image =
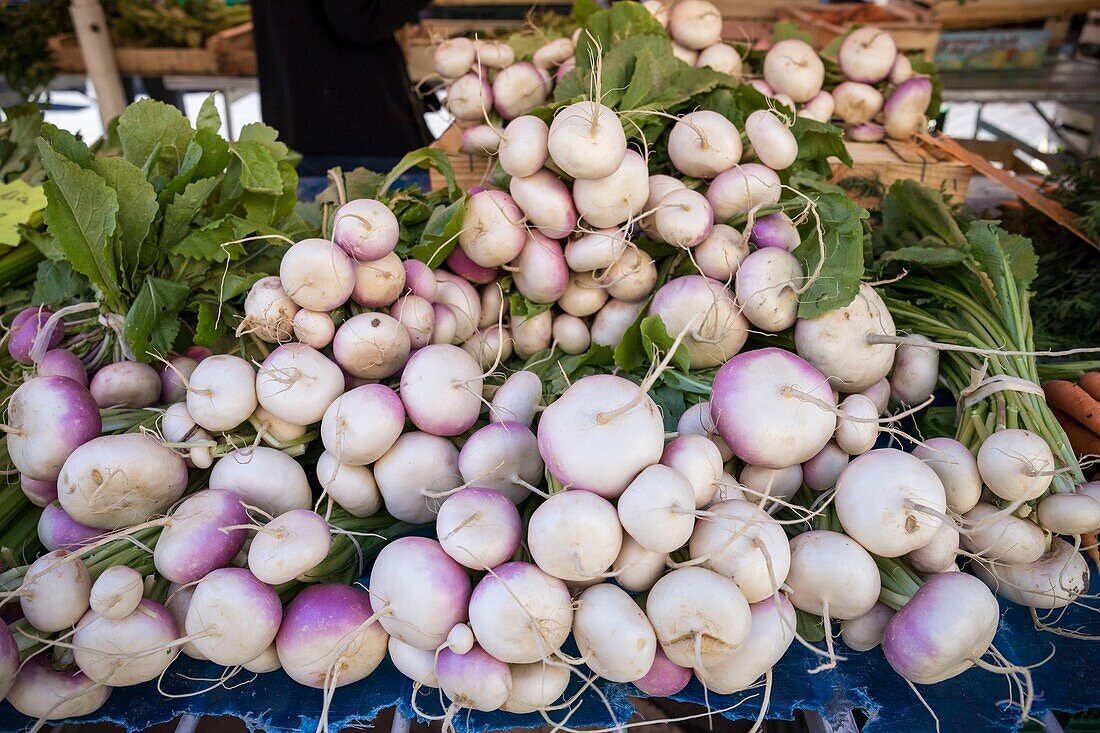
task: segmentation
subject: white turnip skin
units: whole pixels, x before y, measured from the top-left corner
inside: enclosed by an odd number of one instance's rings
[[[863,142],[872,143],[882,141],[886,136],[885,128],[875,123],[869,122],[864,122],[849,126],[845,132],[845,138],[854,142]]]
[[[818,92],[806,102],[798,113],[801,116],[807,117],[821,122],[828,123],[832,117],[835,107],[835,101],[829,92],[823,90]]]
[[[338,365],[353,376],[365,379],[382,379],[393,375],[405,364],[411,350],[411,341],[405,327],[392,317],[380,312],[369,312],[354,316],[345,321],[336,332],[332,345],[333,357]]]
[[[1057,493],[1045,497],[1037,504],[1037,516],[1040,524],[1046,529],[1057,534],[1070,535],[1077,535],[1094,531],[1100,526],[1100,503],[1087,493]]]
[[[892,317],[878,293],[870,286],[864,283],[853,301],[846,306],[823,314],[813,319],[799,319],[795,326],[795,342],[797,353],[827,376],[832,384],[845,393],[858,392],[871,386],[888,374],[894,362],[895,346],[891,344],[871,343],[875,336],[895,337],[896,331]]]
[[[281,260],[279,278],[286,293],[298,306],[319,311],[330,311],[344,304],[354,290],[355,278],[355,262],[340,246],[328,240],[313,238],[300,241],[288,249]]]
[[[512,557],[520,545],[522,525],[518,511],[510,500],[500,493],[491,489],[474,487],[464,489],[447,498],[439,510],[436,520],[436,533],[445,552],[462,565],[477,571],[500,566]]]
[[[914,448],[913,455],[926,463],[940,478],[945,490],[948,508],[955,513],[964,514],[970,511],[980,500],[982,488],[982,480],[975,458],[965,446],[952,438],[936,437],[928,440]]]
[[[410,341],[410,349],[414,351],[430,344],[435,324],[435,312],[431,303],[425,298],[411,294],[399,298],[390,309],[390,316],[399,322],[407,331]]]
[[[186,356],[175,356],[170,358],[169,362],[158,370],[160,385],[159,404],[171,404],[184,401],[186,397],[186,383],[198,365],[198,361]]]
[[[721,114],[711,111],[703,110],[683,115],[672,128],[668,140],[668,153],[673,166],[684,175],[697,178],[712,178],[722,172],[733,168],[740,160],[742,152],[741,136],[735,125]]]
[[[457,78],[469,72],[475,63],[476,51],[474,42],[466,37],[459,36],[441,41],[435,49],[433,56],[433,63],[435,71],[445,78],[450,79]]]
[[[507,422],[515,422],[529,427],[542,397],[542,380],[533,372],[526,370],[519,370],[508,377],[493,396],[489,412],[490,423]]]
[[[874,554],[884,557],[897,557],[922,547],[932,541],[942,524],[941,516],[947,511],[945,491],[936,473],[918,458],[897,449],[879,449],[867,452],[853,460],[841,473],[836,485],[835,506],[837,515],[846,533]]]
[[[709,47],[720,41],[722,29],[722,16],[718,9],[711,3],[706,0],[682,0],[670,8],[668,26],[669,32],[674,41],[688,49],[697,50]]]
[[[363,679],[375,670],[386,654],[389,637],[377,621],[367,622],[375,615],[370,594],[358,588],[333,583],[308,586],[288,604],[275,640],[279,663],[290,678],[305,686],[321,689],[343,686]]]
[[[649,306],[649,314],[661,316],[667,332],[671,335],[686,333],[682,343],[690,358],[690,369],[704,369],[720,365],[739,352],[748,337],[749,325],[730,291],[723,283],[700,276],[691,275],[671,279],[656,292]]]
[[[496,278],[498,271],[496,267],[484,267],[472,261],[460,247],[454,249],[447,257],[444,263],[454,274],[473,284],[483,285],[491,282]]]
[[[642,678],[635,680],[633,684],[642,692],[652,697],[669,697],[682,691],[692,679],[692,671],[688,668],[677,665],[670,661],[662,648],[658,645],[651,668]]]
[[[515,117],[505,128],[498,150],[498,161],[505,172],[514,177],[528,177],[542,169],[549,156],[547,145],[549,126],[539,118],[527,115]]]
[[[373,465],[374,476],[388,512],[399,520],[418,524],[433,521],[440,500],[426,496],[423,492],[445,492],[455,488],[462,483],[458,468],[458,449],[445,438],[421,432],[410,432],[402,435],[387,452]]]
[[[795,256],[785,250],[777,248],[766,248],[750,253],[741,264],[735,276],[735,289],[737,302],[741,304],[743,315],[755,326],[769,332],[785,331],[797,322],[798,294],[795,290],[804,275],[802,266]]]
[[[278,515],[293,509],[302,509],[311,507],[311,493],[307,477],[300,463],[281,451],[263,445],[232,451],[221,458],[215,463],[210,475],[209,484],[210,489],[223,489],[237,495],[247,504],[254,506],[272,515]]]
[[[908,56],[899,52],[890,71],[888,78],[889,83],[895,87],[899,86],[913,77],[914,73],[911,61]]]
[[[1046,549],[1045,536],[1042,529],[1032,521],[1005,514],[991,504],[979,502],[963,516],[971,525],[967,532],[961,536],[961,543],[966,550],[979,555],[986,561],[992,561],[1002,565],[1026,565],[1039,559]]]
[[[689,435],[681,434],[666,445],[660,460],[661,464],[674,469],[687,479],[693,490],[695,508],[702,508],[713,500],[723,473],[723,463],[721,451],[711,440],[702,435]]]
[[[719,661],[725,655],[738,649],[749,638],[751,615],[745,597],[733,580],[701,567],[689,567],[675,570],[661,578],[649,592],[646,604],[646,613],[668,658],[675,664],[696,669]]]
[[[104,436],[89,441],[72,453],[66,461],[58,478],[58,498],[65,511],[78,522],[102,529],[116,529],[133,525],[162,513],[182,495],[187,483],[187,466],[181,457],[146,434],[130,433]]]
[[[447,91],[446,108],[457,120],[465,122],[475,122],[483,120],[485,116],[493,107],[493,95],[492,88],[488,81],[475,73],[467,73],[450,83]]]
[[[758,248],[766,248],[771,247],[791,251],[798,247],[801,242],[801,238],[795,225],[788,215],[782,211],[756,219],[749,235],[749,241]]]
[[[528,546],[532,557],[541,570],[562,580],[576,582],[595,579],[611,567],[621,549],[623,533],[615,508],[605,499],[588,491],[570,490],[554,494],[537,508],[530,518],[528,529]]]
[[[469,354],[456,346],[437,344],[420,349],[410,357],[401,375],[400,393],[408,418],[421,430],[435,435],[452,436],[462,434],[475,423],[480,412],[483,381],[481,365]]]
[[[49,633],[60,631],[75,625],[88,609],[92,582],[89,572],[78,555],[66,550],[55,550],[43,555],[28,566],[19,591],[20,606],[24,616],[31,625],[40,632]]]
[[[945,572],[953,566],[956,560],[960,544],[960,536],[957,528],[951,523],[943,522],[930,541],[923,546],[909,552],[906,556],[912,569],[919,573],[934,573]]]
[[[281,663],[278,657],[276,645],[272,644],[256,658],[241,666],[246,670],[258,674],[264,674],[281,669]]]
[[[790,600],[795,607],[806,612],[835,619],[845,620],[861,616],[869,611],[877,601],[881,588],[879,572],[874,560],[869,553],[854,540],[842,534],[826,530],[815,530],[798,535],[790,540],[791,566],[787,579]]]
[[[144,590],[144,580],[139,572],[127,566],[120,565],[107,568],[94,582],[90,594],[89,603],[92,613],[112,621],[117,621],[131,614],[141,602]]]
[[[464,444],[459,455],[458,466],[463,479],[467,484],[491,489],[498,492],[517,504],[529,496],[528,486],[538,484],[543,476],[544,465],[538,449],[537,439],[528,426],[505,420],[491,423],[474,432]]]
[[[593,375],[577,381],[543,411],[538,427],[539,451],[552,475],[568,487],[590,491],[607,498],[616,498],[643,468],[658,462],[663,451],[663,421],[659,410],[649,395],[640,395],[638,385],[623,378],[611,375]],[[611,455],[617,456],[613,462],[606,459]]]
[[[165,605],[174,618],[178,629],[182,631],[185,627],[186,616],[195,589],[195,585],[182,585],[175,583],[171,583]],[[206,658],[197,650],[191,642],[186,642],[179,646],[182,653],[190,658],[202,661]]]
[[[604,583],[588,588],[578,598],[573,631],[580,653],[592,671],[605,679],[617,682],[630,682],[643,678],[653,665],[657,647],[657,641],[654,630],[645,614],[625,591],[613,585]]]
[[[678,436],[693,435],[699,435],[707,438],[716,445],[720,451],[723,463],[733,457],[732,451],[722,438],[717,433],[710,411],[710,402],[706,401],[690,406],[681,416],[677,425]]]
[[[441,270],[435,270],[437,288],[435,302],[449,306],[455,317],[455,342],[460,343],[470,337],[476,330],[481,317],[479,294],[472,284],[463,278]],[[526,241],[525,233],[522,240]]]
[[[435,672],[435,651],[422,650],[400,641],[396,637],[390,636],[388,642],[388,650],[390,659],[399,672],[413,681],[427,687],[439,688],[438,678]]]
[[[1000,621],[1000,610],[996,599],[980,581],[966,573],[945,573],[930,577],[902,609],[891,618],[886,627],[882,642],[883,651],[890,666],[905,679],[918,684],[934,684],[957,675],[974,665],[975,661],[985,654],[993,640]]]
[[[153,560],[158,573],[174,583],[185,584],[197,581],[212,571],[229,564],[241,550],[247,538],[246,530],[238,528],[251,522],[239,496],[229,491],[218,489],[209,489],[194,493],[181,502],[166,522],[154,550]]]
[[[841,638],[845,645],[854,650],[862,652],[867,651],[879,646],[882,642],[886,627],[896,611],[878,601],[871,610],[861,616],[844,621],[841,626]]]
[[[814,48],[804,41],[797,39],[787,39],[775,43],[769,50],[764,58],[763,73],[765,80],[777,94],[785,94],[796,103],[803,103],[808,101],[821,91],[825,73],[824,65]]]
[[[529,563],[511,562],[500,566],[481,580],[472,592],[469,605],[470,625],[479,644],[495,658],[508,663],[533,663],[549,658],[565,641],[574,622],[572,600],[566,584]]]
[[[695,671],[706,688],[719,694],[733,694],[751,686],[780,660],[793,641],[796,625],[796,615],[794,607],[785,595],[779,594],[778,599],[770,598],[751,605],[751,634],[741,647],[721,657],[715,662]]]
[[[838,52],[838,62],[845,77],[851,81],[875,84],[886,79],[894,67],[898,54],[896,43],[890,33],[870,26],[864,26],[850,32],[843,41]]]
[[[41,481],[30,478],[24,475],[20,475],[20,488],[29,501],[36,506],[45,507],[57,499],[57,486],[56,481]]]
[[[400,398],[392,389],[380,384],[367,384],[349,391],[337,398],[328,408],[321,423],[321,438],[326,450],[343,464],[364,466],[374,462],[390,449],[402,433],[405,423],[405,410]]]
[[[277,516],[253,536],[248,553],[248,566],[257,579],[272,586],[289,582],[311,570],[327,556],[331,546],[331,531],[325,519],[311,510],[297,509]]]
[[[449,649],[443,649],[436,659],[436,670],[440,687],[445,695],[460,707],[487,712],[500,709],[508,699],[512,683],[511,675],[508,665],[492,657],[477,645],[464,655],[457,654]]]
[[[533,303],[554,303],[565,291],[569,282],[569,270],[561,244],[537,231],[528,232],[526,244],[512,264],[516,269],[512,271],[513,282],[521,294]],[[492,317],[492,323],[496,323],[495,313]]]
[[[1036,560],[1028,564],[993,565],[982,562],[973,563],[975,575],[992,590],[1003,597],[1015,603],[1037,609],[1055,609],[1064,607],[1076,601],[1080,596],[1088,591],[1090,570],[1084,556],[1077,551],[1074,546],[1059,538],[1053,538],[1049,550]]]
[[[647,467],[635,478],[618,499],[617,509],[620,522],[627,533],[646,549],[654,552],[669,553],[683,546],[691,536],[695,523],[695,496],[692,484],[683,474],[669,466],[658,464]]]
[[[7,699],[14,709],[20,713],[34,719],[57,720],[87,715],[97,710],[105,704],[114,688],[95,683],[82,672],[75,670],[55,670],[50,661],[49,655],[41,654],[28,660],[16,678],[7,695]]]
[[[433,326],[431,337],[431,344],[451,344],[456,340],[458,325],[458,319],[453,308],[447,305],[436,303],[432,305],[433,311]]]
[[[391,305],[406,290],[406,271],[399,256],[392,252],[374,260],[357,262],[355,268],[355,284],[350,298],[358,304],[368,308],[377,308]]]
[[[471,591],[470,580],[463,567],[446,555],[437,541],[419,537],[404,537],[388,543],[376,557],[369,583],[372,604],[377,610],[382,627],[393,637],[419,649],[434,651],[443,643],[454,626],[466,620]]]
[[[939,366],[939,351],[933,348],[923,347],[909,342],[898,346],[895,355],[893,367],[889,376],[892,401],[902,405],[916,405],[930,397],[938,384]],[[914,334],[909,336],[910,341],[931,342],[926,336]]]
[[[556,704],[565,692],[571,676],[567,666],[556,664],[550,664],[541,661],[529,664],[515,664],[509,665],[512,680],[509,697],[499,708],[505,712],[524,714],[546,709]]]
[[[103,618],[91,610],[81,619],[72,638],[75,662],[82,672],[95,682],[116,687],[134,685],[160,677],[180,652],[173,644],[179,636],[176,621],[165,607],[151,600],[139,598],[140,609],[117,619]]]
[[[256,375],[254,367],[242,358],[228,354],[212,356],[201,361],[190,377],[186,401],[187,410],[198,425],[207,430],[219,432],[232,430],[250,417],[257,408],[258,401],[255,389]]]
[[[331,316],[327,313],[302,309],[295,315],[293,322],[293,329],[294,337],[299,341],[315,349],[322,349],[330,344],[334,336],[336,328]]]
[[[87,371],[82,361],[73,353],[64,349],[53,349],[46,352],[36,366],[36,376],[62,376],[67,377],[87,388],[88,382]]]
[[[475,642],[475,638],[470,626],[465,623],[459,623],[454,626],[448,634],[446,642],[446,647],[458,654],[465,654],[471,650]]]
[[[740,474],[739,478],[747,501],[756,504],[765,496],[772,497],[782,500],[790,499],[802,485],[803,471],[801,464],[796,464],[786,468],[776,469],[750,465],[745,465]]]
[[[1042,437],[1030,431],[1019,429],[1005,429],[993,433],[982,444],[976,456],[978,470],[985,486],[998,497],[1012,502],[1035,499],[1042,495],[1051,484],[1053,477],[1054,460],[1050,447]]]
[[[756,206],[774,204],[779,201],[782,191],[779,176],[769,167],[756,163],[747,163],[723,172],[714,178],[707,190],[706,196],[713,209],[715,221],[721,222],[747,213]]]
[[[903,82],[896,87],[884,104],[883,113],[886,134],[893,139],[908,140],[915,136],[922,128],[925,121],[924,114],[930,104],[933,90],[931,79],[924,77],[915,77]]]
[[[578,215],[569,188],[554,173],[544,168],[524,177],[513,177],[509,185],[509,190],[514,200],[529,222],[543,234],[553,239],[563,239],[573,232],[577,225]]]
[[[319,457],[316,468],[316,474],[319,484],[326,494],[342,508],[350,514],[357,517],[368,517],[378,512],[382,507],[382,498],[371,469],[365,466],[354,466],[342,464],[330,453],[326,451]]]
[[[762,79],[754,79],[749,81],[749,85],[758,91],[764,96],[769,98],[774,96],[775,92],[769,84]]]
[[[830,441],[815,455],[802,464],[804,481],[811,490],[822,492],[831,489],[835,486],[840,475],[849,463],[849,455],[834,442]]]
[[[38,521],[37,532],[39,539],[47,551],[51,551],[59,549],[70,550],[75,550],[88,543],[101,534],[101,530],[77,522],[67,515],[59,502],[55,501],[45,507]]]
[[[587,326],[583,320],[569,314],[561,313],[554,317],[552,329],[553,340],[562,351],[567,354],[581,354],[586,352],[591,344],[591,335]]]
[[[646,212],[655,209],[663,198],[672,191],[685,189],[686,185],[678,179],[668,175],[658,174],[649,176],[647,185],[649,193],[645,206]],[[641,226],[647,230],[652,229],[652,219],[642,219]],[[599,269],[574,266],[570,264],[576,270]],[[619,236],[625,240],[626,232],[622,232]]]
[[[835,114],[849,125],[859,125],[869,122],[876,117],[882,109],[884,101],[882,93],[868,84],[850,81],[846,81],[838,85],[832,92],[835,103]]]
[[[523,213],[509,194],[502,191],[484,189],[469,197],[458,241],[466,255],[475,263],[483,267],[495,267],[508,263],[518,255],[526,240],[526,232]]]
[[[270,353],[259,368],[256,379],[256,391],[259,404],[276,418],[298,425],[308,425],[318,422],[335,399],[342,394],[344,386],[344,377],[340,367],[319,351],[303,343],[289,343],[278,347]]]
[[[277,418],[262,407],[258,407],[249,420],[257,430],[263,430],[265,435],[269,436],[280,443],[292,442],[302,437],[306,432],[306,427]],[[172,408],[164,414],[168,415]]]
[[[846,397],[839,405],[842,415],[838,415],[837,426],[834,437],[837,446],[849,455],[859,455],[873,449],[879,433],[878,425],[873,421],[877,420],[879,412],[873,401],[862,393],[854,393]]]
[[[244,665],[257,657],[275,640],[283,615],[278,595],[272,587],[259,581],[248,570],[240,568],[221,568],[210,573],[197,584],[186,615],[184,632],[195,637],[191,642],[199,652],[212,662],[224,666]]]
[[[772,597],[783,584],[790,569],[790,553],[788,541],[781,525],[751,502],[734,499],[717,503],[709,509],[708,520],[698,521],[690,540],[689,548],[692,560],[703,560],[701,566],[733,580],[750,604]]]
[[[502,139],[501,134],[496,128],[487,124],[479,124],[463,129],[462,134],[462,140],[459,150],[466,154],[487,157],[494,155],[498,152]]]
[[[707,238],[693,249],[692,257],[702,274],[707,277],[729,286],[742,261],[749,255],[749,247],[745,237],[734,228],[723,224],[715,224]]]
[[[798,143],[785,122],[775,113],[767,109],[762,109],[751,113],[745,123],[745,131],[752,148],[761,163],[774,170],[782,170],[791,166],[798,157]]]
[[[572,194],[579,214],[591,227],[600,228],[616,227],[641,213],[649,194],[648,183],[648,169],[645,159],[635,151],[628,150],[619,166],[610,175],[593,179],[579,179],[574,182]]]
[[[648,591],[665,571],[668,554],[648,551],[628,535],[624,535],[621,549],[612,566],[612,571],[616,573],[615,582],[627,591],[636,593]]]
[[[434,273],[426,264],[414,259],[407,259],[402,262],[405,272],[405,279],[406,287],[412,295],[424,298],[430,302],[434,302],[437,294],[437,284]]]
[[[704,241],[711,232],[714,224],[714,213],[706,197],[696,191],[685,188],[672,191],[661,200],[654,215],[654,226],[662,241],[685,249],[693,247]]]
[[[506,121],[518,118],[546,101],[549,89],[540,69],[525,61],[510,65],[496,74],[492,86],[494,110]],[[508,143],[508,136],[506,131],[504,145]],[[534,169],[541,167],[541,162]]]
[[[561,170],[574,179],[601,178],[610,175],[620,166],[626,154],[627,148],[625,133],[614,111],[603,105],[593,101],[581,101],[558,110],[551,125],[548,143],[550,157]]]
[[[600,310],[610,297],[607,291],[590,272],[575,272],[570,275],[570,280],[565,291],[559,299],[558,306],[565,312],[580,318],[589,316]]]
[[[736,78],[740,78],[743,65],[743,61],[739,53],[731,45],[719,42],[702,50],[694,63],[696,67],[708,67]]]
[[[400,235],[400,226],[394,214],[384,203],[373,199],[356,199],[343,204],[335,213],[333,222],[333,241],[338,245],[350,256],[360,262],[368,262],[378,260],[393,252]]]
[[[475,44],[477,60],[475,64],[492,69],[504,69],[512,65],[515,61],[515,53],[506,42],[490,40],[476,40]]]
[[[88,388],[99,407],[104,409],[111,407],[143,408],[158,404],[161,388],[160,376],[152,366],[137,362],[116,362],[105,366],[95,373]]]
[[[600,286],[606,289],[611,298],[631,302],[635,302],[645,299],[654,289],[658,275],[654,259],[642,249],[631,247],[624,251],[623,255],[597,278]]]
[[[674,56],[689,66],[694,67],[697,63],[700,52],[686,48],[673,40],[671,44]]]
[[[835,428],[835,417],[831,412],[801,399],[793,392],[799,392],[832,405],[835,401],[826,378],[811,365],[794,354],[775,348],[766,348],[740,354],[727,361],[714,377],[710,413],[719,433],[739,458],[753,465],[769,468],[784,468],[807,460],[818,453],[829,441]]]
[[[10,397],[7,406],[7,424],[4,429],[8,452],[15,467],[21,474],[38,481],[56,481],[66,460],[78,447],[99,436],[102,426],[99,409],[92,395],[85,387],[66,377],[58,376],[34,377],[19,386]]]
[[[552,337],[553,312],[548,309],[533,316],[526,317],[513,315],[510,319],[511,330],[514,350],[515,354],[521,358],[526,359],[543,350],[549,348]]]
[[[535,51],[532,57],[534,65],[543,69],[549,70],[561,65],[574,55],[574,45],[571,39],[565,38],[559,38],[550,41]]]
[[[859,393],[869,398],[874,404],[879,415],[883,414],[889,405],[890,393],[889,379],[885,377]]]
[[[611,347],[616,346],[633,323],[645,305],[644,301],[631,302],[615,299],[609,299],[597,312],[591,324],[590,332],[593,343]]]

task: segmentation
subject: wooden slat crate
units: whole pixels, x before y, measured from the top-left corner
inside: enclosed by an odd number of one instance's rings
[[[470,155],[461,152],[462,130],[456,125],[451,125],[441,137],[432,143],[430,147],[444,151],[455,171],[459,186],[464,190],[483,184],[493,160],[487,157]],[[446,185],[443,177],[431,169],[430,174],[431,186],[433,190],[441,188]]]
[[[934,58],[941,28],[933,21],[928,9],[896,0],[884,6],[867,3],[834,3],[827,5],[805,6],[793,6],[779,9],[780,18],[796,23],[814,35],[812,43],[816,48],[823,48],[831,41],[847,32],[853,24],[873,25],[890,33],[901,51],[908,53],[920,52],[929,61]]]
[[[958,202],[964,199],[974,172],[969,166],[914,142],[888,141],[877,143],[866,143],[850,142],[846,143],[853,160],[853,166],[849,167],[838,161],[833,162],[833,180],[838,181],[847,178],[856,177],[877,180],[886,187],[898,180],[912,179],[932,188],[941,188]]]
[[[1100,0],[964,0],[917,0],[921,4],[930,9],[933,20],[946,29],[987,28],[994,26],[1028,22],[1066,16],[1100,8]]]

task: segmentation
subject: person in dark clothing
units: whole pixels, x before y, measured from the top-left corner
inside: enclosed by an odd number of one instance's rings
[[[423,107],[409,80],[403,54],[393,34],[404,24],[413,20],[429,0],[251,0],[263,120],[280,132],[280,138],[308,159],[329,156],[399,157],[410,150],[426,145],[432,140],[423,118]]]

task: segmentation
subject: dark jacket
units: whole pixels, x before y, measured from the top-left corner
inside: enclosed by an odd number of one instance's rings
[[[350,155],[399,156],[432,140],[423,121],[423,108],[413,92],[401,50],[393,35],[396,30],[413,19],[428,0],[251,0],[258,64],[263,121],[278,130],[283,141],[304,155]]]

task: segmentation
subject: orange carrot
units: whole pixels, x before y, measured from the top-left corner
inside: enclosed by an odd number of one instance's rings
[[[1088,372],[1079,381],[1079,386],[1087,392],[1094,400],[1100,400],[1100,372]]]
[[[1092,397],[1082,388],[1070,382],[1061,380],[1054,380],[1044,385],[1044,391],[1048,402],[1051,406],[1064,412],[1093,433],[1095,438],[1100,436],[1100,403]]]
[[[1082,533],[1080,536],[1081,544],[1084,550],[1093,561],[1096,566],[1100,568],[1100,548],[1098,548],[1098,542],[1097,535],[1094,531],[1093,533]]]
[[[1056,408],[1051,409],[1065,432],[1076,455],[1100,455],[1100,438],[1082,426],[1068,414]]]

